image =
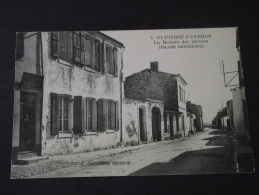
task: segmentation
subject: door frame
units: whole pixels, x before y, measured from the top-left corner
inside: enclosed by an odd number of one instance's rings
[[[32,93],[36,95],[35,106],[35,142],[34,147],[32,151],[36,151],[37,153],[37,155],[41,155],[41,130],[42,112],[42,107],[41,94],[41,90],[27,89],[20,89],[20,99],[21,97],[21,93]],[[20,132],[21,130],[21,125],[19,130]],[[20,135],[19,137],[19,142],[20,140]],[[20,103],[21,105],[21,102]],[[21,116],[21,113],[20,114]]]

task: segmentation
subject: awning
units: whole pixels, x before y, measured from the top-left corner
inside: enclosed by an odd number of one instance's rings
[[[23,74],[21,82],[21,88],[24,89],[36,89],[38,90],[42,88],[43,80],[44,77],[40,75],[33,74],[25,72],[23,72]]]

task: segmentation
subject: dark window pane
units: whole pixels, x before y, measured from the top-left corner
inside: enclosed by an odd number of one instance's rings
[[[68,119],[68,109],[64,109],[63,112],[63,119]]]
[[[68,131],[68,120],[64,120],[63,123],[64,124],[63,127],[63,131]]]
[[[63,97],[63,106],[64,108],[68,108],[68,98],[67,97]]]

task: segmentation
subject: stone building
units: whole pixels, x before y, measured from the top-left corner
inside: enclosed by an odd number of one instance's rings
[[[173,139],[176,137],[187,135],[186,119],[187,115],[186,108],[186,103],[185,88],[187,84],[185,80],[178,73],[178,75],[162,72],[158,70],[158,62],[150,62],[150,69],[146,69],[130,76],[126,77],[124,85],[125,93],[125,98],[145,99],[155,101],[159,101],[163,102],[163,109],[157,107],[158,116],[160,116],[158,124],[161,129],[161,133],[160,137],[164,139]],[[151,114],[151,118],[146,120],[150,120],[153,125],[155,122],[152,120],[158,118]]]
[[[187,101],[187,110],[191,113],[195,115],[195,118],[193,118],[193,125],[195,130],[198,131],[202,131],[204,128],[203,117],[203,113],[201,105],[192,104],[190,101]]]
[[[13,164],[20,157],[25,154],[38,155],[48,155],[88,151],[101,148],[112,147],[122,140],[122,83],[122,72],[123,66],[122,62],[124,45],[116,40],[100,32],[80,31],[73,32],[39,32],[17,33],[17,40],[15,70],[14,107],[13,126],[12,157]]]

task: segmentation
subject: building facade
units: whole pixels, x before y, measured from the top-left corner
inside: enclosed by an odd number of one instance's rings
[[[103,148],[112,147],[121,141],[122,113],[122,72],[123,66],[122,62],[124,48],[123,44],[100,32],[78,31],[73,32],[45,32],[17,33],[16,64],[15,76],[14,109],[13,142],[12,159],[14,163],[20,154],[28,152],[35,152],[39,155],[49,155],[88,151]]]
[[[153,100],[160,101],[164,103],[164,109],[159,109],[159,113],[161,113],[161,118],[160,123],[164,126],[160,129],[165,129],[160,133],[162,133],[161,138],[168,139],[174,139],[175,137],[179,137],[187,135],[186,130],[187,130],[186,123],[187,112],[186,111],[186,105],[185,88],[187,84],[183,78],[179,74],[177,75],[158,71],[158,62],[150,62],[150,69],[146,69],[130,76],[126,78],[124,85],[125,93],[125,97],[127,98],[148,99]]]

